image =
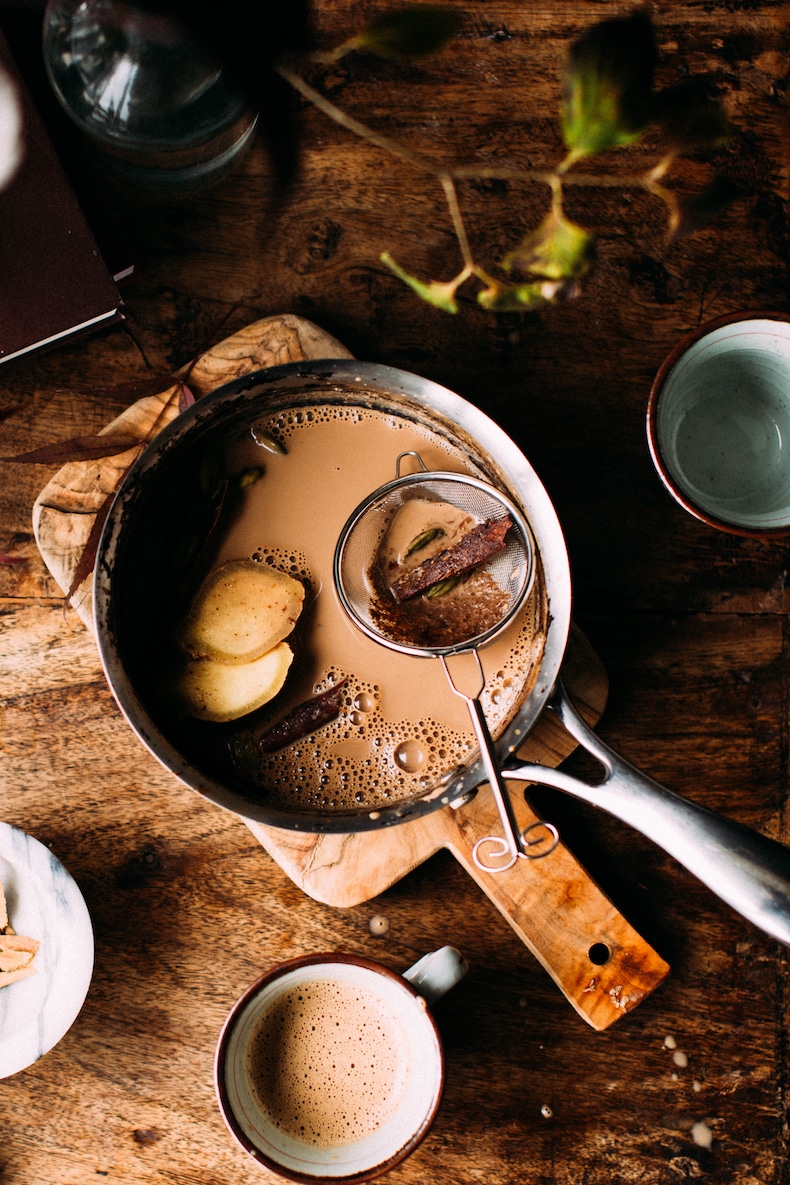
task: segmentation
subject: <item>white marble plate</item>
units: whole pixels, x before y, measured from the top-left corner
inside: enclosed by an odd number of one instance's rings
[[[36,974],[0,989],[0,1079],[17,1073],[44,1055],[66,1034],[82,1008],[91,980],[94,954],[93,930],[86,904],[76,883],[58,859],[42,843],[20,830],[0,821],[0,877],[6,894],[10,924],[18,934],[38,939],[41,944],[35,958]]]

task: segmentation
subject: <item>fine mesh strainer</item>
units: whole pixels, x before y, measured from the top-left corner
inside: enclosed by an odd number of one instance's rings
[[[469,475],[427,469],[418,454],[408,453],[398,456],[395,479],[374,491],[353,511],[340,534],[334,557],[334,581],[341,603],[355,625],[376,642],[414,657],[440,657],[451,689],[467,703],[484,766],[506,835],[483,837],[472,851],[477,866],[487,871],[505,871],[520,857],[536,858],[547,854],[557,844],[557,831],[547,823],[532,824],[541,830],[540,839],[527,839],[526,831],[520,832],[495,756],[494,745],[479,698],[486,683],[478,648],[500,634],[513,619],[528,597],[535,575],[535,550],[530,526],[517,506],[497,488]],[[478,595],[464,603],[464,582],[448,591],[441,580],[409,602],[420,603],[415,613],[401,607],[377,568],[379,554],[398,513],[415,501],[426,507],[429,519],[431,504],[452,507],[475,524],[509,523],[502,548],[474,569],[477,580],[484,579],[485,605],[481,611]],[[471,695],[458,686],[449,669],[448,658],[469,653],[475,660],[478,689]],[[401,476],[401,465],[408,456],[420,464],[420,471]],[[455,595],[456,612],[446,616],[440,603],[445,596]],[[493,845],[488,864],[480,856],[481,845]],[[546,830],[554,839],[547,848]]]

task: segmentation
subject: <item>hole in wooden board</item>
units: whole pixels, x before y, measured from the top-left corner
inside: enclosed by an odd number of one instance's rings
[[[589,949],[588,956],[591,962],[597,966],[602,966],[610,959],[611,952],[608,946],[604,942],[594,943]]]

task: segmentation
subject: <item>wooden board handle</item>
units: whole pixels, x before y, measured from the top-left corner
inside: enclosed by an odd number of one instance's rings
[[[489,788],[483,784],[474,802],[444,817],[445,843],[535,956],[579,1014],[596,1030],[604,1029],[631,1010],[665,978],[670,967],[630,925],[561,842],[542,859],[520,859],[513,868],[497,873],[481,872],[471,855],[475,842],[492,832],[493,815],[487,802]],[[513,802],[520,828],[539,821],[523,798],[523,786],[512,782]]]
[[[463,807],[442,812],[443,841],[538,960],[579,1014],[594,1028],[601,1031],[627,1013],[659,985],[669,972],[669,966],[624,918],[562,842],[540,859],[521,859],[509,870],[494,873],[481,871],[473,857],[474,845],[484,836],[501,833],[498,812],[488,787],[482,784],[473,802]],[[563,666],[563,680],[578,709],[593,724],[604,706],[607,681],[599,659],[583,634],[574,627]],[[537,752],[540,763],[556,766],[574,747],[574,741],[551,715],[544,713],[518,755],[524,758]],[[540,821],[524,797],[523,783],[507,783],[520,831]]]

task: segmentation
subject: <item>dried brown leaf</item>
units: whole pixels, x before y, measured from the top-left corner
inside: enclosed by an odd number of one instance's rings
[[[179,412],[183,412],[194,404],[196,400],[194,394],[186,384],[180,381],[178,386],[179,406]]]
[[[70,601],[86,578],[92,573],[95,565],[99,542],[104,525],[115,496],[115,491],[111,491],[108,495],[96,514],[93,525],[72,577],[71,583],[66,595],[66,602]]]
[[[67,388],[68,392],[111,398],[116,400],[133,402],[140,398],[158,394],[172,385],[173,377],[171,373],[165,372],[159,372],[150,377],[130,380],[116,384]]]
[[[126,434],[106,434],[102,435],[79,435],[20,454],[0,458],[1,461],[31,464],[62,464],[68,462],[87,461],[120,454],[138,446],[142,443],[139,438]]]
[[[166,400],[145,435],[145,442],[147,443],[154,439],[161,429],[165,427],[170,421],[169,414],[175,401],[180,412],[181,394],[184,383],[178,379],[171,383],[171,390]]]

